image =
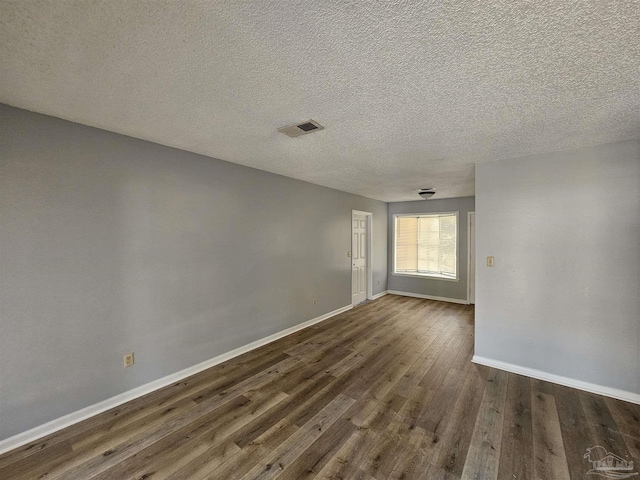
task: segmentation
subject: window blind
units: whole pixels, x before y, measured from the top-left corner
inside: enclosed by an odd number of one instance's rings
[[[452,277],[456,278],[457,222],[456,214],[438,214],[434,215],[400,216],[396,217],[395,228],[395,272],[401,273],[432,274]]]

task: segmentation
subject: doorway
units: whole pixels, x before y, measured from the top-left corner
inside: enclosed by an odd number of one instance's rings
[[[371,241],[372,213],[354,210],[352,212],[352,244],[351,249],[352,271],[352,306],[358,305],[372,296],[371,259]]]
[[[475,304],[475,212],[468,212],[468,289],[468,304]]]

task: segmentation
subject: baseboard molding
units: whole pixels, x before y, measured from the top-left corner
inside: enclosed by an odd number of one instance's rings
[[[640,404],[640,394],[618,389],[586,382],[533,369],[513,364],[474,355],[471,362],[521,375],[558,384],[569,387],[625,401],[636,404]]]
[[[470,304],[467,300],[456,299],[445,297],[434,296],[414,293],[410,292],[397,291],[393,290],[388,290],[387,293],[396,295],[412,297],[432,300],[441,301],[459,304]]]
[[[372,296],[370,299],[371,300],[375,300],[382,297],[383,296],[387,295],[389,292],[385,290],[386,291],[384,291]]]
[[[277,340],[286,336],[352,309],[352,305],[349,305],[304,322],[253,342],[172,374],[166,376],[117,395],[100,402],[51,421],[16,435],[0,441],[0,454],[7,452],[96,415],[176,382],[228,360]]]

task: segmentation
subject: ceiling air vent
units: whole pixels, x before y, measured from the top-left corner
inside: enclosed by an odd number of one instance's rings
[[[324,129],[320,124],[312,120],[309,120],[304,122],[297,124],[284,127],[278,128],[278,131],[282,133],[291,137],[295,137]]]

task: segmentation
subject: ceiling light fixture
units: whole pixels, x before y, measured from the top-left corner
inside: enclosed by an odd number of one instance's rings
[[[431,188],[422,188],[418,193],[423,199],[427,200],[434,196],[436,192],[435,188],[429,187]]]

